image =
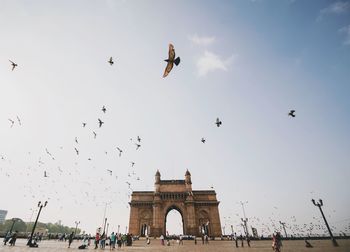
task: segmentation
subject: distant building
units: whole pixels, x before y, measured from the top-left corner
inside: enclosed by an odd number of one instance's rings
[[[7,215],[7,210],[0,210],[0,222],[1,224],[4,223]]]

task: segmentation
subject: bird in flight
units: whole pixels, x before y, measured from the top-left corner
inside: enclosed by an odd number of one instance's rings
[[[120,157],[123,151],[118,147],[117,148],[118,152],[119,150],[119,157]]]
[[[74,148],[76,152],[77,155],[79,155],[79,150],[76,148]]]
[[[99,125],[100,129],[104,123],[101,119],[98,119]]]
[[[168,59],[164,60],[167,62],[167,65],[164,72],[163,77],[164,78],[169,74],[173,67],[174,63],[175,63],[176,66],[178,66],[180,62],[180,57],[175,58],[175,50],[173,45],[171,44],[169,44]]]
[[[111,66],[114,64],[113,58],[111,56],[108,62]]]
[[[17,119],[17,120],[20,126],[21,126],[21,121],[19,117],[17,116],[16,115]]]
[[[11,126],[10,127],[12,128],[14,124],[14,120],[10,119],[7,119],[11,122]]]
[[[44,171],[44,177],[48,177],[46,171]]]
[[[137,137],[137,141],[140,142],[141,142],[141,139],[138,135]]]
[[[135,143],[136,147],[136,151],[137,150],[142,146],[139,144]]]
[[[290,110],[290,113],[289,111],[288,116],[295,117],[296,115],[295,114],[295,110]]]
[[[12,68],[12,72],[15,68],[16,67],[19,65],[14,62],[10,60],[9,61],[11,62]]]
[[[131,167],[134,167],[135,163],[136,162],[131,162]]]
[[[206,141],[206,139],[202,138],[201,141],[203,143],[207,142]]]
[[[103,113],[106,113],[106,109],[104,105],[102,108]]]
[[[107,170],[112,177],[112,170],[107,169]]]
[[[85,127],[87,123],[83,122],[82,125],[84,127]]]
[[[93,131],[94,137],[95,140],[97,135],[96,133],[97,132]]]
[[[219,118],[217,118],[215,123],[217,127],[220,127],[222,123]]]
[[[78,145],[78,140],[76,136],[75,139],[75,141]]]

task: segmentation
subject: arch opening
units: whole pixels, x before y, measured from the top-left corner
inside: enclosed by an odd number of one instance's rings
[[[165,216],[164,228],[165,232],[163,232],[167,235],[178,235],[185,234],[184,226],[184,222],[182,212],[177,207],[173,206],[168,209]]]

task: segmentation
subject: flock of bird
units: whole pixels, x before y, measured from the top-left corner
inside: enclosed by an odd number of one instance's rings
[[[64,169],[58,164],[57,169],[49,171],[44,168],[43,173],[45,179],[51,179],[44,185],[34,183],[29,179],[27,184],[24,185],[24,197],[31,197],[34,199],[40,199],[40,197],[55,198],[55,200],[60,201],[61,194],[60,191],[64,190],[74,201],[78,205],[83,206],[86,202],[93,203],[97,206],[102,206],[113,200],[118,200],[122,202],[128,207],[128,201],[130,198],[133,183],[141,180],[134,170],[127,170],[127,179],[124,184],[127,185],[128,191],[121,192],[121,191],[116,192],[111,189],[110,180],[101,177],[98,179],[93,175],[88,175],[86,180],[82,182],[83,186],[80,192],[71,191],[69,187],[69,183],[78,183],[78,179],[82,172],[75,168],[71,169]],[[310,233],[315,229],[325,231],[324,226],[320,223],[320,219],[317,219],[317,223],[311,223],[301,226],[296,224],[295,216],[293,216],[290,222],[291,223],[289,227],[295,235],[301,234]],[[169,43],[168,58],[164,60],[167,64],[164,71],[163,78],[167,77],[172,70],[174,65],[178,66],[180,63],[180,57],[176,57],[174,46]],[[269,221],[263,223],[257,216],[250,219],[252,225],[260,225],[263,232],[270,234],[275,230],[279,228],[275,218],[270,217]],[[82,153],[79,148],[80,144],[80,139],[77,135],[74,139],[75,145],[72,150],[78,158]],[[15,120],[10,118],[8,119],[11,129],[15,125],[22,126],[21,120],[17,115]],[[141,147],[141,137],[137,136],[135,142],[132,137],[130,140],[134,145],[137,152]],[[98,129],[104,128],[105,120],[103,121],[101,116],[98,116],[96,122]],[[114,149],[120,159],[125,153],[122,147],[118,146]],[[45,148],[45,152],[52,161],[56,160],[55,155],[50,152],[48,148]],[[36,168],[29,166],[26,171],[22,172],[27,174],[27,176],[36,171]],[[38,169],[45,165],[44,159],[40,156],[38,160]],[[19,65],[10,59],[11,71],[14,71]],[[223,123],[220,118],[216,118],[214,123],[218,129]],[[113,177],[114,173],[113,169],[106,169],[107,175]],[[295,109],[289,111],[288,116],[295,118]],[[112,67],[115,63],[112,57],[106,62]],[[103,115],[107,114],[107,109],[104,104],[101,109]],[[7,161],[11,164],[11,160],[6,158],[4,155],[0,155],[2,161]],[[97,132],[91,128],[93,139],[97,138]],[[135,168],[135,161],[129,161],[131,169]],[[86,128],[89,126],[87,122],[82,122],[82,128]],[[85,201],[78,200],[81,194],[85,195]],[[200,141],[204,144],[207,142],[203,136]],[[119,172],[114,178],[118,181]],[[64,150],[62,145],[57,151]],[[92,161],[92,158],[88,156],[87,161]],[[6,177],[10,177],[10,173],[6,173]],[[99,192],[94,188],[101,188]],[[0,171],[4,170],[0,165]],[[50,171],[54,175],[50,177]],[[108,155],[107,150],[104,155]],[[228,216],[226,221],[230,221]],[[31,155],[30,151],[27,155]],[[79,164],[75,161],[75,165]],[[127,196],[126,200],[123,196]],[[60,208],[63,209],[63,204]],[[62,176],[61,180],[58,178]]]

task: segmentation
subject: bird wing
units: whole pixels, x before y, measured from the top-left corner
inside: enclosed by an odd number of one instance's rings
[[[169,48],[168,57],[169,61],[173,61],[175,58],[175,53],[174,46],[171,44],[169,44]]]
[[[167,64],[167,65],[164,72],[163,77],[164,78],[169,74],[173,67],[173,62],[170,62],[170,60]]]
[[[13,61],[9,60],[12,64],[15,64]]]
[[[113,60],[111,56],[109,61],[112,62]]]

